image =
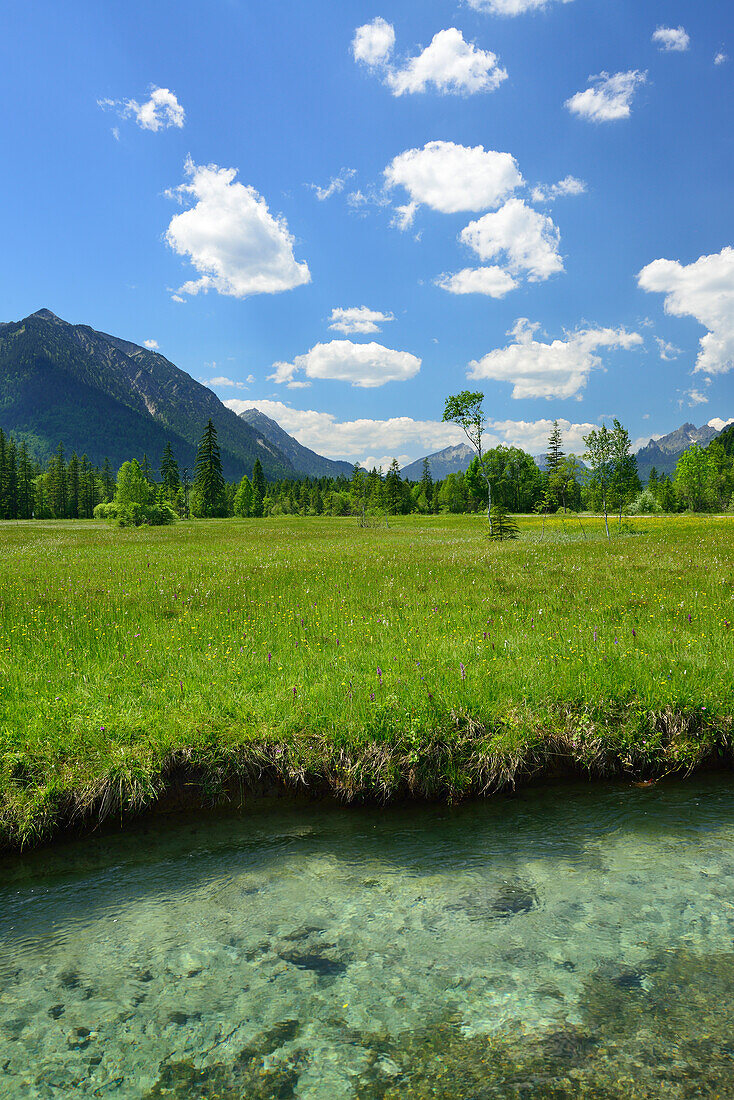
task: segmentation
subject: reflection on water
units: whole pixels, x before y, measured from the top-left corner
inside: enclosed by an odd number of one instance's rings
[[[125,832],[0,861],[0,1097],[230,1098],[595,1097],[599,1098],[734,1096],[734,793],[728,780],[693,780],[650,789],[558,787],[455,809],[416,806],[387,810],[262,803],[235,817],[206,816],[153,820]]]

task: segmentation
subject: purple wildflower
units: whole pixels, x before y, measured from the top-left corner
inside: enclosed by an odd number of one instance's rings
[[[465,667],[462,662],[461,664],[460,662],[460,670],[462,681],[466,681],[466,672]]]
[[[268,664],[270,665],[272,658],[272,654],[269,652],[268,651],[267,658]]]

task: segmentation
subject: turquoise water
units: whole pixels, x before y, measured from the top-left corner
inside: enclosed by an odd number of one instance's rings
[[[677,1097],[734,1096],[734,786],[726,779],[661,784],[655,788],[559,786],[463,807],[338,808],[281,801],[255,805],[239,815],[159,818],[110,834],[0,861],[0,1097],[294,1097],[321,1100],[344,1097]]]

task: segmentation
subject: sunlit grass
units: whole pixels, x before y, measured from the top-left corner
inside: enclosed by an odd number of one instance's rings
[[[194,770],[217,788],[233,774],[299,777],[345,792],[390,794],[411,785],[422,793],[460,794],[499,782],[522,767],[547,766],[550,752],[572,756],[581,766],[651,768],[691,763],[714,746],[725,751],[732,714],[732,627],[734,619],[734,524],[730,518],[643,518],[608,544],[597,520],[522,519],[520,542],[490,545],[479,517],[412,517],[390,521],[390,528],[361,529],[350,519],[291,519],[182,523],[173,528],[119,530],[81,522],[3,524],[0,531],[0,826],[9,840],[43,833],[74,809],[144,803],[153,797],[174,765]]]

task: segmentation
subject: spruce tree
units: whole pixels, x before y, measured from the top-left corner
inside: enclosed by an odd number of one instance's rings
[[[113,476],[109,458],[105,457],[101,476],[104,498],[104,502],[112,502],[115,490],[115,479]]]
[[[11,436],[9,440],[7,456],[8,468],[8,498],[10,517],[14,519],[18,519],[18,476],[17,447],[14,438]]]
[[[420,491],[425,497],[428,502],[432,499],[433,481],[428,457],[425,457],[423,461],[421,481],[420,482]]]
[[[196,499],[196,514],[207,518],[227,515],[226,490],[216,432],[213,422],[209,419],[198,447],[195,467],[194,488]]]
[[[504,506],[498,501],[492,506],[491,513],[491,520],[489,538],[494,541],[504,541],[513,540],[519,538],[519,529],[517,524],[513,517],[509,515]]]
[[[390,465],[384,481],[384,492],[383,496],[386,510],[390,515],[399,515],[402,511],[402,488],[399,463],[396,458],[393,458]]]
[[[5,519],[10,518],[10,501],[9,478],[8,447],[8,442],[2,429],[0,427],[0,519]]]
[[[170,442],[166,442],[163,455],[160,464],[160,470],[162,486],[165,492],[174,495],[181,487],[181,483],[178,464],[175,459]]]
[[[140,464],[140,468],[143,476],[149,485],[153,486],[152,470],[146,453],[144,453],[142,461]]]
[[[553,423],[553,427],[548,442],[548,451],[546,455],[546,470],[550,478],[557,473],[565,456],[562,447],[562,437],[557,418]]]
[[[264,512],[264,501],[266,486],[263,470],[259,459],[256,459],[254,464],[252,478],[252,497],[250,513],[254,517],[259,518],[263,516]]]
[[[20,519],[31,519],[35,510],[33,475],[33,469],[25,443],[21,441],[18,452],[18,513]]]
[[[63,450],[63,446],[60,442],[57,451],[49,466],[48,476],[49,484],[49,504],[53,518],[65,518],[67,513],[68,486],[67,481],[67,470]]]
[[[79,518],[80,513],[79,509],[80,501],[80,467],[79,460],[75,452],[73,452],[68,465],[67,477],[68,485],[68,499],[67,514],[69,518]]]

